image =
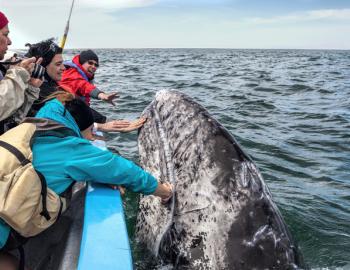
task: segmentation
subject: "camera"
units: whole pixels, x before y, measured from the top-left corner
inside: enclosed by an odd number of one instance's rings
[[[31,74],[31,77],[37,79],[42,79],[44,76],[45,72],[45,68],[42,66],[38,64],[34,64],[34,68]]]
[[[39,79],[43,79],[46,69],[42,66],[39,64],[34,63],[34,68],[31,74],[31,78]],[[0,64],[7,65],[8,67],[11,65],[16,65],[25,59],[28,59],[28,57],[20,56],[17,55],[17,53],[12,53],[12,56],[11,54],[10,59],[14,59],[13,58],[15,59],[11,61],[11,60],[4,61]]]

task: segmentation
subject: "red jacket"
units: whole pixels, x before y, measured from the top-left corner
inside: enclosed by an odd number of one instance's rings
[[[91,92],[96,89],[97,90],[96,86],[91,83],[93,77],[88,74],[83,68],[79,61],[79,55],[76,55],[72,61],[86,76],[86,78],[83,77],[78,70],[74,67],[69,67],[64,71],[62,75],[62,80],[58,83],[62,88],[84,98],[85,102],[90,105]]]

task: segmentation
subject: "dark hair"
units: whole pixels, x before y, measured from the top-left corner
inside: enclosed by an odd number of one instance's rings
[[[42,57],[43,59],[41,65],[45,67],[52,61],[53,57],[57,54],[62,54],[63,50],[63,49],[58,46],[54,41],[54,38],[53,38],[48,39],[35,44],[30,44],[28,43],[24,45],[29,48],[28,52],[24,55],[27,57],[35,57],[37,58]]]
[[[66,101],[64,106],[67,111],[69,111],[72,116],[77,124],[81,132],[82,131],[86,129],[91,126],[94,122],[94,120],[92,112],[89,106],[82,100],[78,97],[75,98],[69,101]]]

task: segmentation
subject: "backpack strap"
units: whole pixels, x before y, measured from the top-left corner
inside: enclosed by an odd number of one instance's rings
[[[44,176],[40,171],[36,170],[35,170],[38,175],[41,182],[41,190],[42,202],[43,208],[41,213],[39,214],[46,218],[46,220],[50,220],[51,218],[48,211],[47,210],[47,205],[46,201],[47,193],[47,184]],[[61,209],[62,207],[62,201],[60,207]],[[60,213],[59,214],[60,216]]]
[[[41,187],[42,187],[41,191],[42,201],[43,208],[41,213],[39,214],[46,218],[46,220],[50,220],[51,218],[47,209],[47,205],[46,201],[47,195],[47,184],[44,176],[40,171],[36,170],[35,170],[38,175],[41,182]],[[59,195],[60,203],[60,208],[57,217],[57,221],[60,217],[62,212],[63,207],[63,203],[61,198]]]
[[[11,145],[6,142],[0,140],[0,146],[4,148],[13,154],[20,162],[22,166],[28,165],[27,164],[31,162],[24,156],[22,152],[21,152],[15,147]]]

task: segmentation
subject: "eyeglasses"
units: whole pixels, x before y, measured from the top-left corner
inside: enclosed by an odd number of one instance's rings
[[[89,66],[90,65],[94,65],[97,69],[99,66],[99,64],[93,61],[88,61]]]

